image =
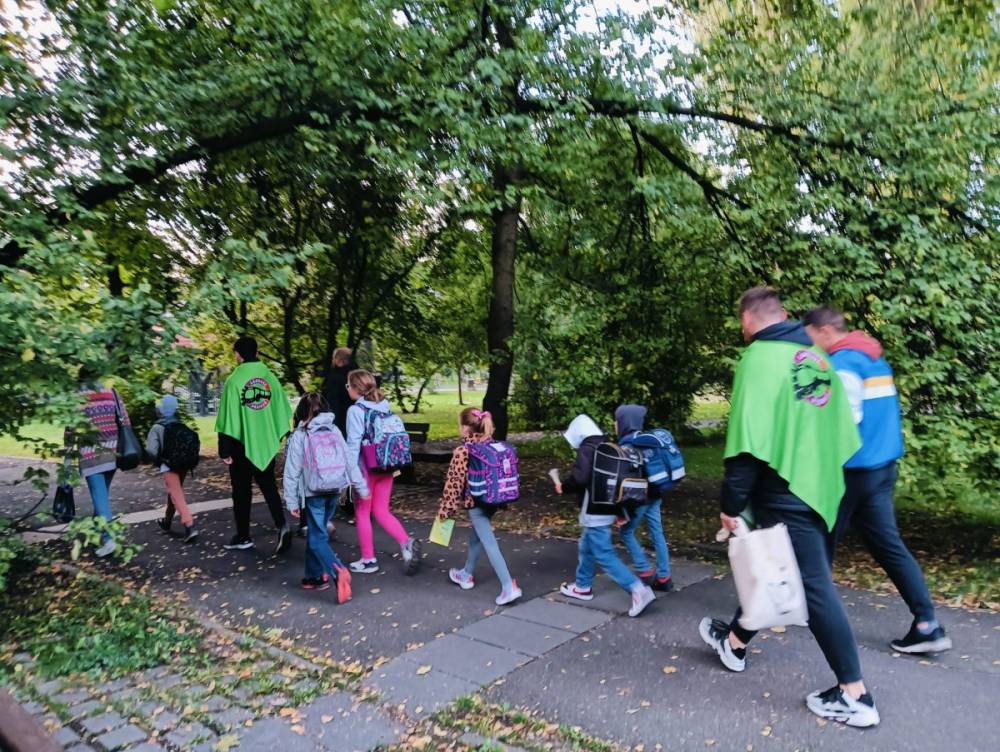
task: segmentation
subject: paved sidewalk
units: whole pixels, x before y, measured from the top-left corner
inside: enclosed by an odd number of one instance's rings
[[[223,508],[201,514],[202,540],[192,547],[161,533],[153,522],[136,522],[130,530],[146,547],[127,570],[136,583],[178,599],[234,629],[271,630],[315,653],[366,670],[360,689],[378,692],[391,714],[368,703],[356,704],[357,693],[332,693],[297,708],[303,716],[274,714],[240,731],[240,750],[303,749],[302,729],[319,749],[352,749],[371,740],[347,736],[356,727],[399,735],[399,724],[417,723],[466,695],[478,693],[489,700],[535,711],[547,721],[576,726],[599,738],[655,749],[794,750],[996,750],[995,732],[989,723],[1000,700],[1000,614],[941,608],[941,617],[957,645],[949,654],[924,660],[891,654],[886,643],[906,630],[910,619],[899,598],[846,589],[841,591],[862,648],[862,663],[884,721],[880,727],[865,732],[819,721],[803,707],[805,693],[830,686],[834,681],[807,629],[763,633],[755,642],[745,674],[728,674],[697,635],[697,622],[704,615],[728,617],[737,602],[731,580],[704,564],[674,560],[678,591],[660,596],[639,619],[627,618],[628,595],[602,576],[594,586],[599,596],[589,603],[567,602],[556,594],[559,583],[573,576],[576,542],[499,533],[498,537],[510,567],[526,595],[520,603],[499,609],[492,603],[499,587],[485,559],[479,564],[474,590],[462,591],[447,580],[447,569],[464,561],[466,531],[459,527],[450,550],[425,543],[422,572],[404,577],[395,544],[378,531],[375,542],[382,568],[378,574],[354,576],[354,600],[338,606],[333,594],[301,591],[303,540],[284,557],[272,556],[273,535],[265,508],[254,505],[256,550],[228,552],[220,546],[232,533],[231,511]],[[335,549],[346,562],[358,556],[354,528],[339,523]],[[351,723],[322,729],[304,719],[351,718]],[[426,539],[430,524],[406,520],[408,530]],[[406,498],[397,504],[405,517]]]

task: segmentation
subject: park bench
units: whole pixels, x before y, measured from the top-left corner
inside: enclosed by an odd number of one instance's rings
[[[446,448],[427,448],[422,446],[427,444],[430,427],[430,423],[404,423],[404,427],[409,435],[411,443],[411,453],[413,462],[425,462],[443,464],[450,462],[453,450]],[[400,480],[404,482],[414,482],[414,472],[411,466],[402,473]]]

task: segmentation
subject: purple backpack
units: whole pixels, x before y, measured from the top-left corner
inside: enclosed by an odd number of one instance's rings
[[[506,442],[493,441],[485,443],[465,443],[469,455],[469,460],[466,495],[488,505],[500,505],[515,501],[519,498],[518,458],[515,448]]]

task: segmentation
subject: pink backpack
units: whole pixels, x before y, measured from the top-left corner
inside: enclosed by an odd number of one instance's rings
[[[516,501],[519,497],[518,457],[514,446],[502,441],[493,441],[484,443],[465,443],[469,455],[469,463],[466,490],[466,498],[474,498],[487,505],[501,505]]]

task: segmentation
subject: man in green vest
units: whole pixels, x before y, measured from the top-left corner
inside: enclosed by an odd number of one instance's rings
[[[238,365],[224,385],[216,423],[220,458],[228,465],[231,482],[236,533],[225,549],[248,549],[254,545],[250,535],[252,484],[254,480],[265,500],[277,530],[276,553],[283,553],[291,545],[291,531],[287,525],[275,477],[275,459],[284,438],[291,430],[291,408],[281,383],[268,367],[258,360],[256,339],[244,335],[236,341],[233,348]]]
[[[817,715],[861,728],[879,724],[879,713],[863,681],[856,641],[832,578],[830,563],[831,535],[844,489],[843,465],[861,445],[843,387],[826,355],[813,344],[800,321],[790,321],[778,295],[772,288],[758,287],[747,290],[740,299],[739,311],[744,338],[749,344],[736,367],[726,445],[721,518],[724,528],[735,531],[740,514],[751,513],[758,528],[783,523],[788,529],[805,590],[810,628],[838,682],[829,690],[810,693],[805,700],[808,708]],[[738,672],[745,670],[747,645],[755,633],[741,627],[739,608],[731,622],[704,618],[699,626],[702,639],[716,651],[726,669]]]

